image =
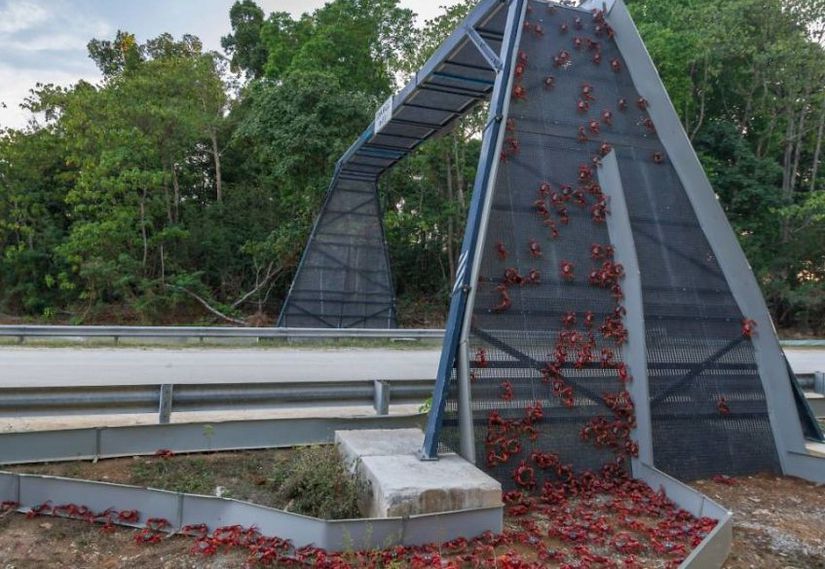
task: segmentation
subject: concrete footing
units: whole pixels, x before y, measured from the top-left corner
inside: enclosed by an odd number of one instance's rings
[[[420,429],[398,429],[394,430],[337,431],[335,435],[336,444],[347,466],[357,477],[362,486],[361,514],[373,518],[400,517],[503,506],[501,484],[456,454],[442,455],[438,461],[422,462],[417,455],[423,444],[424,435]]]

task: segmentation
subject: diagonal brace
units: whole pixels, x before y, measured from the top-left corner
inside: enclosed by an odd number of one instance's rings
[[[500,58],[490,46],[478,33],[471,25],[465,25],[464,29],[468,37],[491,67],[498,72],[503,69],[503,64]]]

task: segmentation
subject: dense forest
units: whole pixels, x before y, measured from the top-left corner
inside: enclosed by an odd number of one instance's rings
[[[231,34],[222,39],[223,53],[206,52],[197,37],[161,35],[142,44],[128,31],[88,42],[88,52],[104,77],[98,85],[81,82],[69,87],[37,85],[24,105],[34,116],[26,128],[0,131],[0,319],[77,323],[208,323],[271,324],[277,316],[338,157],[367,125],[381,102],[404,83],[476,2],[464,0],[418,28],[414,14],[394,0],[335,0],[296,19],[286,12],[266,13],[252,0],[240,0],[230,10]],[[807,333],[825,332],[825,46],[825,0],[629,0],[630,7],[675,104],[760,281],[778,325]],[[439,325],[446,307],[477,161],[482,108],[448,135],[424,146],[381,182],[402,324],[418,326]]]

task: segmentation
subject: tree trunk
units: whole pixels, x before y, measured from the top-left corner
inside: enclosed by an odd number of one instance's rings
[[[792,177],[795,134],[795,119],[792,108],[787,108],[787,123],[785,140],[783,142],[784,146],[783,169],[782,196],[786,204],[790,204],[792,199],[793,191],[793,181]],[[790,236],[790,227],[788,218],[783,218],[781,225],[781,234],[783,243],[788,243]]]
[[[448,217],[447,240],[447,249],[449,265],[450,279],[450,283],[454,282],[456,274],[456,265],[454,245],[454,216],[451,212]],[[451,157],[448,151],[446,154],[447,181],[447,203],[452,204],[454,200],[454,195],[452,175]]]
[[[146,226],[146,218],[145,205],[147,194],[147,190],[144,188],[140,202],[140,221],[143,246],[143,254],[142,265],[145,275],[148,259],[148,238]]]
[[[825,103],[823,103],[823,108],[820,117],[820,121],[817,136],[812,168],[811,181],[811,185],[810,189],[813,193],[816,189],[816,185],[820,163],[823,141],[823,136],[825,136]]]
[[[802,149],[803,148],[805,131],[804,130],[808,109],[807,102],[803,102],[803,105],[800,116],[796,136],[796,145],[793,164],[791,172],[791,183],[790,188],[792,196],[796,188]],[[803,100],[807,100],[808,94],[807,92]]]
[[[795,122],[792,109],[788,108],[786,114],[787,123],[785,137],[783,143],[784,147],[783,168],[782,195],[786,200],[791,197],[792,189],[791,172],[794,147],[795,131]]]
[[[180,190],[180,187],[176,169],[176,164],[172,164],[172,176],[174,192],[174,197],[173,201],[174,207],[174,219],[176,223],[179,219]]]
[[[455,136],[453,146],[455,162],[456,176],[456,187],[459,205],[461,206],[462,211],[466,209],[465,186],[465,182],[463,174],[463,168],[464,164],[462,147],[464,141]]]
[[[165,285],[165,257],[164,246],[162,243],[159,250],[160,254],[161,277],[161,283]]]
[[[217,202],[222,203],[222,178],[221,167],[220,150],[218,145],[217,134],[216,130],[213,127],[210,131],[210,136],[212,144],[212,151],[215,169],[216,196]]]
[[[174,224],[174,220],[171,201],[169,193],[169,189],[168,184],[166,180],[164,180],[164,199],[167,212],[167,218],[170,225]]]

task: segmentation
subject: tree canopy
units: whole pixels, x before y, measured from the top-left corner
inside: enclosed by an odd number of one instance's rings
[[[161,35],[142,44],[128,31],[88,42],[88,52],[103,76],[97,85],[81,81],[69,87],[37,85],[25,105],[37,119],[25,128],[0,130],[0,314],[39,321],[176,323],[271,323],[277,314],[326,191],[336,160],[369,122],[377,106],[416,70],[476,3],[472,0],[457,2],[433,20],[416,27],[415,15],[394,0],[336,0],[296,18],[285,12],[266,13],[254,0],[237,0],[227,15],[231,33],[221,41],[225,54],[206,52],[198,37]],[[825,62],[825,2],[815,0],[627,0],[676,107],[751,262],[779,325],[808,332],[822,332],[825,327]],[[428,143],[382,180],[381,193],[403,324],[438,325],[444,316],[475,172],[483,111],[462,120],[449,135]]]

